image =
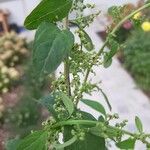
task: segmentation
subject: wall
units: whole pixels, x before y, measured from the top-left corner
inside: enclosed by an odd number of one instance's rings
[[[29,14],[29,13],[32,9],[34,7],[38,4],[39,0],[14,0],[12,1],[1,2],[0,5],[0,9],[7,9],[9,10],[11,14],[9,20],[9,22],[13,23],[17,23],[19,25],[23,25],[24,20],[27,14]]]
[[[9,19],[11,23],[13,22],[14,24],[14,22],[20,25],[23,25],[24,20],[27,14],[29,14],[32,9],[33,8],[41,1],[39,0],[14,0],[12,1],[1,2],[0,4],[0,8],[4,8],[3,9],[7,8],[11,13],[10,19]],[[120,5],[124,3],[132,2],[134,3],[138,1],[139,0],[84,0],[88,2],[94,3],[96,4],[98,9],[104,11],[106,11],[108,7],[109,7],[116,4]]]

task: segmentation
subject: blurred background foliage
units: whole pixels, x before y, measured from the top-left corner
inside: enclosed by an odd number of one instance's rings
[[[150,95],[150,44],[150,10],[148,9],[147,9],[143,11],[136,14],[135,14],[133,18],[125,22],[117,32],[116,41],[117,39],[118,43],[122,44],[122,46],[118,52],[117,56],[120,61],[123,65],[125,67],[135,80],[137,84],[137,87],[141,88],[141,89],[149,95]],[[143,5],[144,1],[140,0],[137,4],[138,5],[134,5],[131,3],[127,4],[122,7],[118,8],[118,11],[120,11],[118,18],[122,18],[126,16],[129,13]],[[108,19],[110,22],[110,28],[113,28],[116,24],[117,20],[113,20],[113,15],[115,14],[110,14],[108,9],[108,13],[107,15]]]
[[[10,136],[16,136],[21,137],[27,135],[30,131],[35,129],[40,128],[42,120],[47,117],[47,112],[41,108],[37,101],[45,92],[50,91],[50,87],[51,79],[49,78],[43,82],[44,79],[37,79],[32,66],[31,58],[31,54],[33,42],[27,42],[27,39],[20,36],[14,32],[9,32],[11,33],[4,34],[0,36],[0,125],[1,129],[6,129],[10,132]],[[139,87],[143,90],[150,96],[150,10],[147,9],[137,14],[130,20],[124,23],[122,27],[118,30],[116,38],[119,43],[123,45],[117,55],[122,64],[134,78],[137,84],[137,87]],[[131,4],[127,4],[117,10],[121,12],[118,18],[119,20],[134,10],[138,8],[142,5],[144,1],[140,0],[136,5]],[[117,20],[113,21],[113,18],[108,12],[107,17],[111,29],[117,24]]]
[[[129,37],[126,41],[126,46],[124,49],[124,63],[125,67],[129,70],[135,79],[139,86],[140,87],[144,90],[148,92],[149,90],[150,92],[150,36],[149,32],[145,32],[141,30],[136,30],[132,32],[130,38]]]

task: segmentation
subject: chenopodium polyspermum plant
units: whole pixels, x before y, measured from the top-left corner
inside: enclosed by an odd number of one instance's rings
[[[135,125],[138,131],[134,133],[125,130],[124,128],[127,124],[127,120],[111,125],[111,120],[119,118],[118,114],[107,114],[105,109],[100,102],[84,98],[83,94],[92,94],[93,91],[101,92],[104,97],[109,108],[111,111],[111,106],[106,95],[103,91],[98,83],[94,83],[89,79],[89,75],[92,74],[96,75],[93,69],[93,66],[100,66],[102,65],[107,68],[112,64],[112,58],[116,53],[120,46],[115,40],[116,32],[125,21],[132,18],[138,12],[150,7],[150,3],[147,3],[124,18],[119,18],[117,25],[114,29],[109,29],[109,33],[103,45],[97,53],[90,37],[87,32],[86,34],[85,28],[89,26],[100,12],[86,16],[82,15],[85,9],[92,9],[96,6],[92,4],[85,4],[83,0],[43,0],[31,13],[25,20],[25,27],[30,30],[37,29],[34,42],[33,53],[33,64],[36,74],[36,78],[45,78],[53,73],[62,62],[64,66],[64,70],[60,72],[58,77],[51,83],[51,93],[37,101],[39,103],[46,107],[50,113],[50,117],[43,123],[43,128],[39,131],[34,131],[29,135],[23,139],[19,140],[20,139],[11,140],[6,143],[6,149],[9,150],[34,150],[99,150],[105,150],[108,148],[107,141],[110,140],[114,142],[119,149],[134,149],[136,141],[141,141],[149,150],[150,146],[149,140],[150,134],[144,133],[142,122],[138,117],[135,117]],[[99,112],[99,119],[95,118],[92,114],[83,111],[78,108],[78,105],[80,101],[86,105]],[[108,11],[112,10],[112,14],[116,14],[116,20],[120,14],[119,7],[113,7]],[[71,25],[76,26],[76,31],[72,33],[70,29]],[[71,19],[69,14],[73,12],[76,14],[76,18]],[[109,44],[110,48],[110,51],[106,51],[105,47]],[[75,39],[75,35],[79,37],[80,41],[78,43]]]

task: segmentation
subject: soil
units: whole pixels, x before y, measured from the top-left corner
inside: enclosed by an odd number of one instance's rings
[[[18,102],[20,98],[23,94],[23,87],[19,86],[15,88],[14,88],[8,93],[4,94],[1,96],[3,99],[4,103],[3,103],[5,107],[5,109],[11,108],[15,106]],[[6,125],[5,124],[1,124],[0,129],[0,150],[4,150],[4,144],[6,140],[7,140],[10,135],[10,133],[7,129]]]

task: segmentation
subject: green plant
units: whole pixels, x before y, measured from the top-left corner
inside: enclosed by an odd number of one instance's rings
[[[41,107],[32,99],[31,95],[24,95],[17,104],[17,105],[12,108],[7,108],[6,112],[4,114],[4,122],[7,126],[7,128],[12,135],[16,135],[22,138],[23,137],[29,134],[31,130],[34,130],[39,128],[41,126],[39,125],[41,118]]]
[[[37,29],[35,37],[33,52],[33,64],[37,73],[37,77],[40,78],[48,75],[54,72],[63,61],[64,67],[64,71],[60,73],[58,78],[53,82],[51,87],[52,91],[50,94],[40,99],[38,102],[44,105],[51,113],[51,117],[43,123],[43,130],[33,132],[25,138],[19,141],[15,139],[14,142],[10,141],[6,144],[6,149],[11,149],[11,145],[15,143],[15,150],[41,150],[54,149],[61,150],[59,149],[72,150],[88,150],[95,149],[106,150],[106,139],[109,139],[115,142],[117,147],[121,149],[134,149],[135,142],[138,140],[142,141],[149,149],[150,145],[148,141],[150,135],[145,133],[144,132],[142,123],[138,117],[135,118],[136,128],[137,126],[137,132],[133,133],[127,131],[123,129],[127,124],[126,120],[113,126],[111,124],[111,120],[120,118],[117,114],[109,115],[106,112],[104,107],[98,102],[92,100],[88,100],[83,97],[83,93],[91,94],[95,89],[103,94],[110,109],[111,109],[108,99],[100,87],[98,83],[93,83],[89,78],[89,74],[94,72],[92,68],[95,66],[103,65],[108,68],[111,64],[112,60],[120,45],[114,39],[116,32],[124,22],[143,9],[150,7],[150,2],[141,7],[124,18],[120,18],[115,28],[111,31],[109,31],[109,35],[103,45],[98,52],[94,51],[94,46],[91,39],[84,29],[84,28],[88,26],[99,13],[89,15],[85,17],[82,12],[88,8],[92,9],[95,5],[85,4],[83,0],[43,0],[32,12],[25,21],[26,28],[31,29]],[[100,116],[98,119],[94,118],[91,113],[84,112],[77,108],[79,101],[81,101],[99,112]],[[80,38],[80,42],[75,42],[74,35],[70,30],[69,25],[71,23],[77,25],[77,31],[75,32]],[[69,14],[73,9],[76,13],[76,19],[69,21]],[[108,43],[111,47],[110,52],[105,51],[105,47]],[[63,134],[63,142],[60,144],[60,134]],[[81,80],[83,76],[84,80]]]
[[[149,20],[150,13],[149,9],[147,9],[140,12],[139,12],[133,16],[133,17],[123,23],[121,27],[116,32],[116,38],[115,38],[118,42],[118,43],[122,44],[123,43],[131,36],[131,32],[135,30],[138,30],[142,28],[143,21],[148,20]],[[108,11],[107,15],[109,20],[110,20],[111,24],[110,23],[110,28],[113,28],[117,23],[120,18],[124,17],[130,13],[134,10],[135,10],[142,6],[145,2],[143,0],[139,0],[136,5],[134,5],[131,3],[125,4],[124,6],[117,8],[114,6],[108,9]],[[114,12],[116,12],[116,8],[117,9],[117,13]]]
[[[145,32],[141,30],[137,30],[133,32],[130,38],[126,41],[126,46],[124,49],[125,62],[125,66],[132,74],[138,84],[143,90],[150,91],[150,66],[150,58],[149,60],[150,54],[150,36],[149,32]]]

